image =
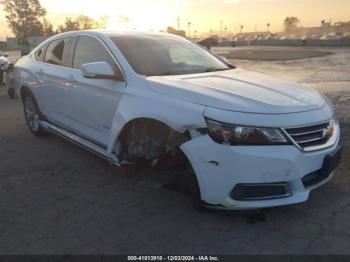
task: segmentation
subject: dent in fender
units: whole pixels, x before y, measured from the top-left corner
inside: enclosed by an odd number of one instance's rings
[[[111,129],[109,133],[108,152],[111,155],[122,131],[126,124],[133,120],[143,118],[159,121],[170,128],[179,133],[185,133],[187,130],[197,128],[206,127],[206,124],[203,115],[205,108],[204,106],[192,104],[182,101],[174,100],[168,97],[154,93],[151,95],[143,93],[143,90],[135,90],[132,88],[126,90],[121,99],[115,114]],[[143,100],[143,104],[139,102]],[[162,107],[162,111],[158,109]],[[151,106],[144,106],[146,105],[153,105]]]

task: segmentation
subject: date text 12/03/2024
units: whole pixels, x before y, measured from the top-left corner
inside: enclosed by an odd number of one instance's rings
[[[215,256],[208,256],[204,255],[202,256],[128,256],[128,261],[220,261],[219,257]]]

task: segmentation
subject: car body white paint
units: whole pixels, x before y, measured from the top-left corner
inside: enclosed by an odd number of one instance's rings
[[[205,117],[228,123],[247,126],[286,128],[310,125],[330,121],[334,116],[333,107],[324,97],[314,90],[264,74],[249,72],[242,69],[234,69],[225,71],[185,75],[147,77],[138,74],[134,71],[120,51],[108,36],[115,32],[101,31],[80,31],[61,34],[47,40],[34,50],[30,55],[19,60],[15,66],[17,90],[19,96],[23,87],[29,88],[37,100],[40,109],[49,121],[67,130],[91,139],[106,148],[106,152],[111,158],[119,135],[123,128],[129,121],[140,118],[148,118],[157,120],[180,132],[207,127]],[[301,182],[302,177],[321,168],[325,156],[336,149],[339,141],[339,128],[337,128],[335,143],[324,149],[312,152],[303,152],[294,145],[274,146],[228,146],[215,143],[208,135],[193,136],[191,140],[180,146],[190,161],[194,169],[199,183],[202,199],[209,204],[218,205],[226,209],[247,209],[283,205],[302,202],[306,200],[311,189],[305,189]],[[98,39],[107,48],[122,72],[124,78],[124,82],[107,79],[85,79],[80,70],[37,62],[33,54],[42,46],[56,39],[78,35],[85,35]],[[237,183],[272,183],[286,180],[294,193],[291,197],[278,199],[246,201],[235,201],[229,197],[229,193]],[[214,166],[213,161],[219,164]]]

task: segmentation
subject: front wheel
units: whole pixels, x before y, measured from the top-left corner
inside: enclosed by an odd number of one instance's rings
[[[32,133],[37,136],[42,136],[46,133],[40,125],[40,112],[37,105],[35,98],[30,94],[25,94],[24,99],[23,97],[24,112],[27,125]]]
[[[200,187],[195,173],[191,165],[188,171],[189,171],[187,175],[188,181],[189,193],[191,197],[194,208],[198,211],[204,211],[206,210],[205,203],[201,198],[201,196]]]

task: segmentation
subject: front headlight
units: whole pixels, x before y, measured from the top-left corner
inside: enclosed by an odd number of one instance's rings
[[[288,140],[280,130],[275,128],[268,128],[258,127],[242,126],[224,123],[216,121],[210,119],[206,119],[209,135],[214,141],[221,144],[230,145],[282,145],[289,144]]]

